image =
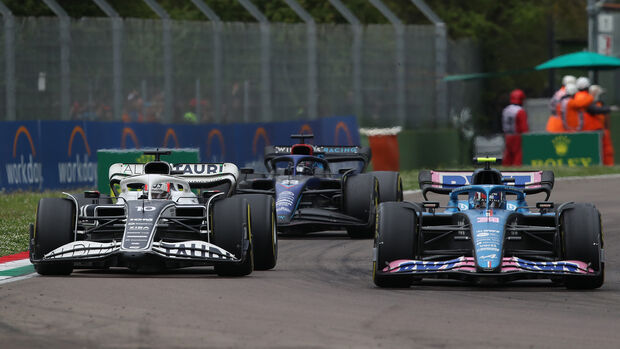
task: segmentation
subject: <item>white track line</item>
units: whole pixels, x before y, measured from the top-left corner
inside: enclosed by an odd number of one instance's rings
[[[34,277],[36,277],[39,275],[36,273],[33,273],[24,275],[20,276],[14,277],[9,277],[6,279],[0,280],[0,285],[7,284],[13,282],[19,281],[27,279]]]
[[[20,260],[16,260],[0,264],[0,271],[3,271],[17,268],[29,265],[31,265],[31,263],[29,259],[24,259]]]
[[[571,180],[593,179],[615,179],[620,178],[620,174],[607,174],[603,175],[585,176],[562,177],[556,178],[556,181]]]

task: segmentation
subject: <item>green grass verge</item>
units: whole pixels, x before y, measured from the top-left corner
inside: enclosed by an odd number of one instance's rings
[[[24,251],[28,249],[29,229],[29,224],[34,222],[36,207],[40,198],[45,197],[60,197],[62,192],[50,191],[44,192],[22,192],[0,193],[0,256],[8,255]]]
[[[0,193],[0,223],[0,256],[3,256],[27,250],[29,237],[28,230],[29,223],[34,223],[36,207],[39,199],[43,197],[62,197],[61,191],[47,191],[45,192],[22,192]],[[570,168],[566,167],[556,168],[545,168],[548,170],[553,170],[557,177],[580,176],[587,176],[620,173],[620,166],[607,167],[599,166],[600,167],[578,168]],[[419,189],[418,182],[418,170],[401,171],[404,189],[407,190]],[[526,168],[502,168],[508,170],[526,170]]]

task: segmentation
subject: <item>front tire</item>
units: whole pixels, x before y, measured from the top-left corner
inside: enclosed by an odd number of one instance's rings
[[[71,200],[63,198],[43,198],[39,200],[37,209],[33,240],[30,251],[31,259],[38,260],[42,259],[44,255],[74,240],[75,218],[76,211],[74,203]],[[68,275],[72,273],[73,269],[73,262],[34,262],[34,267],[37,273],[44,275]]]
[[[345,212],[349,215],[364,221],[368,222],[365,226],[347,227],[348,236],[355,239],[368,239],[373,238],[375,232],[376,214],[379,202],[379,187],[378,180],[373,176],[369,174],[359,174],[346,178],[345,182],[344,199],[344,204]]]
[[[235,197],[245,198],[248,202],[250,206],[251,216],[251,225],[254,259],[254,266],[255,270],[269,270],[274,268],[277,262],[278,246],[275,213],[275,202],[272,196],[261,194],[243,194]]]
[[[215,264],[215,272],[220,276],[227,276],[231,277],[244,276],[250,274],[254,268],[253,264],[252,241],[250,210],[249,204],[244,198],[232,197],[215,202],[213,209],[213,243],[218,246],[234,254],[240,261],[235,263],[227,262]]]
[[[593,289],[601,287],[604,282],[604,264],[601,260],[601,250],[603,246],[602,230],[600,214],[594,205],[579,203],[565,209],[562,213],[561,220],[564,257],[567,260],[578,260],[589,264],[600,275],[592,276],[565,276],[565,286],[570,289]]]
[[[376,286],[382,287],[405,288],[410,286],[414,278],[410,275],[385,275],[379,272],[390,262],[401,259],[414,259],[417,233],[417,216],[414,206],[409,203],[403,202],[387,202],[380,204],[378,213],[377,232],[374,243],[375,255],[375,259],[373,262],[373,280]]]

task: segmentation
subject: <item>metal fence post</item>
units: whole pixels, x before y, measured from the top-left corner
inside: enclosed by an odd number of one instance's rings
[[[70,18],[61,6],[54,0],[42,0],[59,18],[60,30],[59,36],[60,40],[60,58],[61,92],[61,119],[66,120],[70,118],[70,55],[70,47],[71,43],[70,30]]]
[[[5,111],[5,121],[12,121],[16,120],[16,102],[15,79],[15,48],[14,44],[15,34],[15,21],[12,12],[0,0],[0,12],[3,16],[4,24],[5,64],[5,85],[5,96],[6,100]]]
[[[201,85],[200,80],[198,77],[195,81],[195,97],[194,97],[196,102],[195,109],[196,117],[198,121],[202,121],[201,118],[202,113],[201,98]]]
[[[357,17],[339,0],[328,0],[346,20],[351,24],[353,33],[352,55],[353,71],[353,82],[352,80],[354,95],[354,103],[355,113],[358,118],[362,118],[363,106],[362,79],[362,63],[361,59],[362,53],[362,37],[363,31],[361,23]]]
[[[241,5],[260,23],[261,37],[261,74],[262,84],[261,107],[262,121],[264,122],[272,120],[271,107],[271,77],[270,56],[271,52],[270,33],[270,23],[266,17],[248,0],[238,0]]]
[[[123,21],[117,12],[104,0],[93,0],[101,10],[105,12],[107,16],[111,18],[112,24],[112,46],[113,51],[112,55],[113,63],[113,111],[115,120],[122,120],[123,101],[122,78],[122,45]]]
[[[397,119],[400,126],[405,126],[406,118],[406,109],[405,70],[405,53],[404,30],[404,25],[396,15],[380,0],[369,0],[371,4],[381,12],[393,26],[395,30],[396,40],[396,89]]]
[[[433,124],[437,127],[437,120],[443,123],[447,123],[447,110],[448,96],[447,83],[443,80],[446,74],[447,64],[447,29],[445,24],[423,0],[411,0],[414,5],[435,25],[435,59],[436,63],[435,68],[435,77],[436,109],[435,107],[436,117]]]
[[[162,19],[163,31],[163,43],[164,57],[163,61],[164,67],[164,121],[170,122],[174,122],[173,109],[174,100],[173,95],[173,84],[172,73],[173,63],[172,59],[171,26],[171,20],[167,12],[154,0],[142,0]]]
[[[285,0],[286,4],[306,23],[307,37],[308,84],[308,115],[310,119],[316,119],[318,116],[318,79],[317,60],[316,23],[310,14],[295,0]]]
[[[194,4],[213,24],[214,31],[213,36],[213,42],[214,48],[213,52],[214,66],[214,88],[213,86],[215,102],[214,103],[214,114],[216,123],[220,123],[222,120],[221,114],[222,94],[222,90],[221,86],[222,82],[222,57],[221,34],[221,19],[210,7],[201,0],[191,0]]]

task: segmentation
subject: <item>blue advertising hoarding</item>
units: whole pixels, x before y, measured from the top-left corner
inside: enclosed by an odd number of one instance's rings
[[[118,149],[162,148],[199,148],[201,162],[231,162],[240,167],[261,165],[265,145],[292,145],[290,135],[294,133],[313,133],[316,137],[309,143],[327,145],[359,145],[360,141],[357,122],[354,116],[322,118],[310,121],[297,121],[239,124],[200,124],[196,125],[180,124],[159,124],[82,121],[42,121],[2,122],[0,137],[5,140],[5,146],[0,147],[0,164],[2,171],[0,178],[0,188],[4,190],[37,190],[84,187],[95,187],[97,182],[97,149]]]

